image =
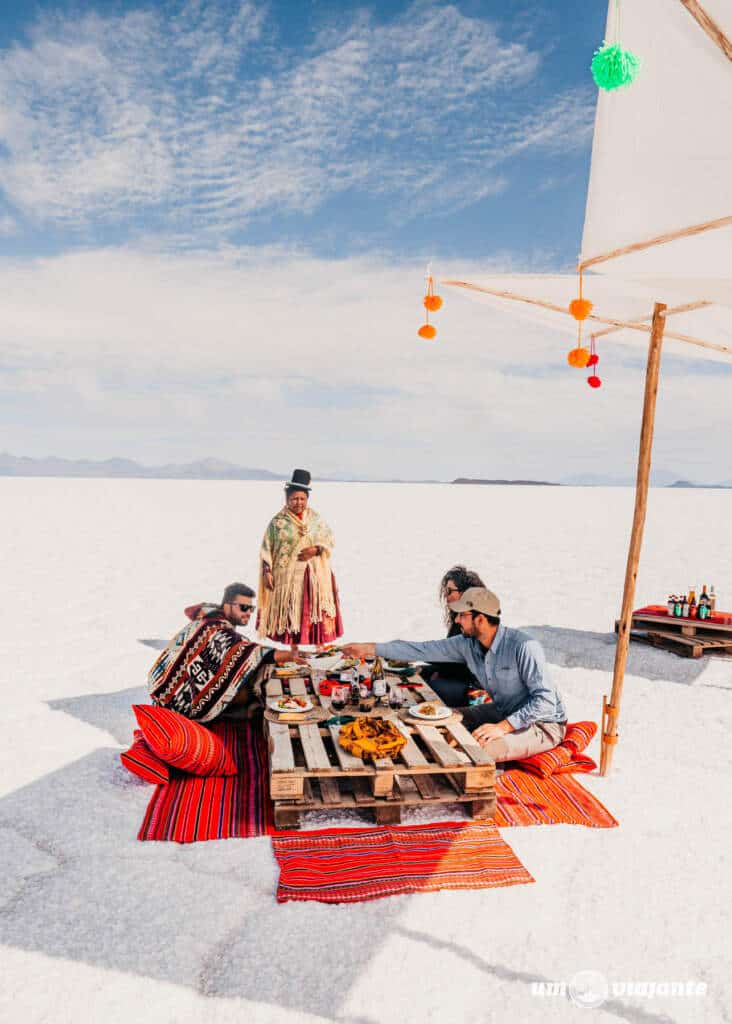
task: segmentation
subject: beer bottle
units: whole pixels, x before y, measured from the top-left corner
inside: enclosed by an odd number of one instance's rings
[[[716,609],[716,597],[714,585],[711,584],[709,598],[710,596],[710,609],[711,613],[714,613]]]
[[[710,600],[707,591],[706,584],[704,584],[698,603],[698,618],[701,620],[705,620],[709,618],[710,612]]]

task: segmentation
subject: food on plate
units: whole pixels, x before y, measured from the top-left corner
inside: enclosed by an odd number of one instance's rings
[[[282,697],[276,701],[276,705],[279,710],[295,711],[304,710],[311,706],[311,702],[306,698],[295,696]]]
[[[425,702],[418,705],[417,710],[422,714],[430,717],[434,716],[438,713],[438,709],[433,703]]]
[[[405,668],[410,667],[410,663],[405,661],[393,660],[389,660],[388,665],[393,668]]]

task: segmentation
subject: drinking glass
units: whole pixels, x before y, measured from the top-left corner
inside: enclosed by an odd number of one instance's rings
[[[347,700],[347,693],[350,692],[349,687],[339,686],[334,686],[331,692],[331,705],[333,709],[338,712],[342,711],[345,708]]]
[[[399,689],[396,685],[391,685],[389,692],[389,707],[393,710],[399,710],[402,706],[403,701],[401,693]]]

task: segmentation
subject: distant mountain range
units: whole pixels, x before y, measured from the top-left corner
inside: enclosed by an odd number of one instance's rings
[[[52,457],[38,459],[13,456],[3,452],[0,456],[0,476],[106,478],[191,479],[284,480],[285,476],[265,470],[245,468],[217,459],[205,459],[186,464],[169,464],[151,467],[143,466],[132,460],[117,458],[102,461],[84,460],[70,460]]]
[[[119,458],[98,461],[85,459],[75,460],[53,457],[41,458],[19,457],[0,452],[0,477],[129,478],[156,479],[229,480],[286,481],[289,477],[289,473],[278,473],[263,469],[242,467],[222,460],[209,458],[183,464],[167,464],[160,466],[144,466],[132,460]],[[566,478],[559,482],[523,479],[456,478],[450,482],[456,484],[523,486],[634,486],[635,480],[631,478],[617,478],[592,474],[585,474]],[[732,480],[718,483],[699,483],[678,479],[678,475],[660,469],[651,476],[651,486],[678,488],[732,488]],[[446,483],[439,480],[414,480],[358,478],[344,474],[317,477],[320,481],[353,482],[359,479],[365,482],[422,483]]]

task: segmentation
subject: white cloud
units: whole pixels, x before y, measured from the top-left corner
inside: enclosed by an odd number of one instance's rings
[[[540,63],[540,53],[499,36],[493,23],[465,16],[456,7],[420,3],[384,24],[357,13],[346,26],[321,33],[307,51],[289,52],[279,45],[266,6],[242,0],[232,13],[229,5],[186,0],[174,8],[160,6],[116,16],[84,15],[40,20],[26,46],[18,44],[0,55],[0,90],[4,98],[0,135],[7,151],[0,161],[0,182],[9,202],[28,217],[76,225],[106,220],[121,222],[135,215],[219,230],[238,229],[256,212],[289,210],[312,211],[328,197],[352,188],[399,197],[402,215],[418,213],[438,189],[448,209],[505,188],[505,161],[529,148],[552,151],[580,146],[587,141],[593,103],[590,91],[539,99],[527,118],[523,90],[533,81]]]
[[[438,340],[426,344],[415,335],[422,318],[423,268],[370,258],[329,261],[278,248],[262,253],[231,248],[215,254],[171,254],[127,248],[91,251],[25,263],[1,264],[5,298],[0,308],[0,429],[4,447],[18,454],[88,456],[126,455],[147,462],[183,461],[209,455],[276,469],[288,467],[297,451],[316,470],[431,478],[467,475],[555,478],[578,471],[633,475],[643,388],[643,345],[608,341],[601,347],[604,387],[595,393],[565,362],[571,342],[561,323],[554,329],[517,319],[514,313],[470,302],[457,292],[443,291],[445,306],[436,317]],[[695,375],[681,361],[663,377],[655,441],[669,468],[696,479],[714,479],[726,461],[726,439],[732,429],[728,368],[720,365],[719,374]],[[689,446],[689,393],[715,429]],[[443,276],[476,277],[481,269],[467,264],[435,268]],[[664,358],[671,368],[672,347]]]

